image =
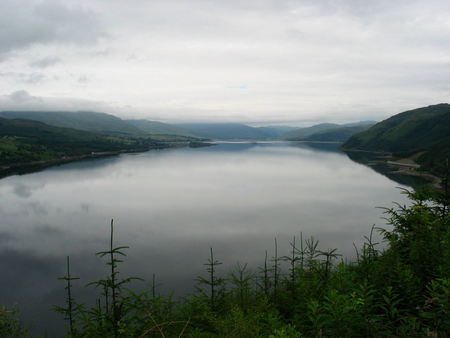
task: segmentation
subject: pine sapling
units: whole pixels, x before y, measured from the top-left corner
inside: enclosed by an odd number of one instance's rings
[[[65,315],[65,319],[69,322],[69,333],[71,337],[75,336],[74,320],[74,316],[76,311],[76,304],[74,299],[72,296],[72,281],[74,280],[81,279],[78,277],[72,277],[70,273],[70,260],[68,255],[67,257],[66,265],[67,269],[67,275],[66,275],[57,279],[66,281],[66,285],[65,289],[67,293],[66,300],[67,307],[63,307],[55,306],[54,310],[61,313]]]
[[[207,263],[203,264],[206,266],[206,270],[209,274],[209,278],[207,279],[203,277],[197,277],[196,279],[199,284],[203,284],[209,286],[210,290],[210,309],[215,312],[216,306],[216,294],[219,287],[223,285],[225,279],[216,277],[216,266],[223,264],[214,258],[213,254],[213,250],[214,249],[210,248],[210,257]],[[203,292],[204,291],[197,287],[199,291]]]

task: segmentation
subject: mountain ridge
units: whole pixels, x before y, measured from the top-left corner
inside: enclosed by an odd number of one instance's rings
[[[99,132],[107,134],[143,134],[140,130],[116,116],[110,114],[98,112],[80,111],[77,112],[67,111],[0,111],[0,117],[12,119],[23,119],[39,121],[51,126],[69,128],[94,132]]]
[[[410,157],[415,155],[416,161],[426,169],[434,171],[443,174],[446,159],[448,159],[450,154],[450,106],[447,102],[406,111],[392,116],[389,118],[378,123],[365,131],[354,135],[345,142],[342,147],[347,150],[356,150],[390,152],[397,157]]]

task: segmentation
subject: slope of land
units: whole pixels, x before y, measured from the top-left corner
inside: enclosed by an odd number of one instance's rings
[[[66,128],[50,126],[38,121],[19,119],[8,119],[0,118],[0,176],[8,175],[17,168],[34,166],[39,167],[57,163],[75,160],[86,157],[93,157],[123,152],[139,151],[168,146],[167,142],[162,142],[149,137],[133,136],[115,136]]]
[[[25,119],[39,121],[52,126],[69,128],[88,131],[92,131],[110,134],[142,134],[141,130],[117,117],[110,114],[94,112],[63,112],[29,111],[4,111],[0,113],[0,117],[12,119]]]
[[[176,124],[175,126],[185,129],[197,136],[211,139],[230,140],[234,139],[259,140],[268,138],[270,136],[268,134],[259,128],[251,127],[247,125],[238,123],[186,123],[182,124]]]
[[[444,173],[445,161],[449,158],[450,152],[450,104],[439,104],[407,111],[393,116],[375,125],[363,132],[353,135],[348,141],[344,143],[343,148],[349,150],[359,150],[368,151],[389,152],[398,158],[403,158],[407,157],[413,159],[425,169],[438,173]]]
[[[344,124],[323,123],[309,127],[303,128],[298,128],[287,133],[281,137],[285,140],[294,141],[339,142],[344,142],[351,136],[368,128],[376,123],[375,121],[360,121],[360,122]]]
[[[152,121],[144,119],[131,119],[124,121],[137,128],[142,132],[147,134],[156,135],[172,135],[181,136],[196,137],[193,133],[186,129],[182,128],[169,124],[156,121]]]
[[[355,134],[368,129],[372,125],[357,125],[359,126],[344,127],[340,127],[329,129],[315,133],[304,138],[305,141],[328,142],[344,142],[348,140],[351,136]]]
[[[267,138],[280,138],[290,131],[297,129],[297,127],[285,126],[263,126],[255,128],[261,131],[265,134]]]
[[[307,137],[316,133],[319,132],[339,127],[339,125],[338,124],[328,123],[322,123],[309,127],[303,128],[299,128],[291,131],[287,133],[281,137],[285,140],[294,141],[300,140],[304,140]]]

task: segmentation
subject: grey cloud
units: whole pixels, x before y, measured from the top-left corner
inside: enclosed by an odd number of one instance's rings
[[[20,183],[16,185],[15,185],[13,190],[16,195],[22,198],[27,198],[31,196],[31,191],[32,189],[24,184],[20,184]]]
[[[0,109],[55,110],[94,110],[166,120],[233,120],[248,121],[279,120],[284,121],[336,119],[378,119],[390,113],[447,100],[450,71],[448,65],[450,26],[450,2],[446,0],[380,0],[367,2],[356,0],[191,0],[133,0],[132,5],[128,2],[105,0],[69,0],[57,2],[52,0],[3,0],[0,4],[0,55],[15,55],[2,64],[5,80],[0,90],[39,90],[40,98],[24,92],[0,96]],[[91,101],[62,96],[89,96]],[[64,67],[51,67],[59,62],[64,63]]]
[[[3,100],[6,101],[10,101],[10,103],[22,105],[20,104],[42,104],[43,100],[39,97],[31,96],[27,91],[23,90],[19,90],[14,92],[7,96],[3,96]],[[0,97],[0,103],[1,101],[1,97]]]
[[[8,232],[0,232],[0,244],[2,245],[12,241],[16,240],[16,237],[12,234]]]
[[[88,82],[89,82],[89,80],[88,76],[84,75],[83,75],[79,77],[78,80],[79,83],[84,84]]]
[[[12,78],[17,82],[29,84],[33,84],[38,83],[43,81],[46,77],[44,74],[40,73],[31,73],[11,72],[0,72],[0,77]]]
[[[28,211],[37,216],[44,216],[48,214],[48,211],[46,207],[42,203],[38,202],[31,202],[26,205]]]
[[[35,227],[33,230],[37,233],[47,236],[52,235],[52,236],[57,235],[62,235],[63,233],[64,232],[60,229],[59,229],[56,227],[46,224],[44,225],[40,225]]]
[[[99,111],[103,111],[114,114],[117,112],[117,109],[112,107],[105,103],[98,101],[94,101],[76,98],[64,98],[46,97],[34,96],[25,90],[19,90],[7,95],[0,95],[0,110],[30,110],[34,111],[41,110],[58,111],[56,110],[69,111],[78,111],[82,110]]]
[[[33,192],[37,190],[41,189],[46,185],[43,183],[30,183],[32,184],[27,183],[23,183],[17,182],[19,183],[15,183],[12,187],[12,189],[15,195],[22,198],[27,198],[31,196]]]
[[[100,37],[105,36],[94,13],[75,2],[70,3],[57,1],[36,1],[14,0],[4,0],[0,2],[0,54],[9,52],[15,50],[23,49],[36,44],[60,43],[91,44],[97,42]]]
[[[35,61],[30,63],[31,68],[32,67],[41,68],[46,68],[54,65],[61,62],[61,59],[58,57],[53,57],[49,56]]]
[[[64,260],[54,257],[41,257],[38,253],[29,251],[30,252],[19,251],[15,249],[5,249],[0,251],[0,265],[2,268],[2,272],[8,272],[2,274],[0,281],[0,287],[5,298],[3,301],[11,300],[12,297],[18,297],[22,292],[26,293],[30,292],[30,280],[36,287],[40,287],[45,290],[47,283],[58,284],[53,282],[60,273],[61,268],[64,264]]]

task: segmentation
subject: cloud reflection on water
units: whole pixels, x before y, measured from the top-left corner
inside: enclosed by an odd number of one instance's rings
[[[353,243],[360,244],[364,235],[368,234],[372,224],[382,225],[381,213],[375,206],[389,206],[391,201],[405,201],[396,189],[397,184],[365,167],[353,162],[335,148],[318,151],[308,145],[276,143],[270,144],[221,143],[213,147],[192,149],[188,148],[157,151],[64,165],[28,175],[11,177],[0,181],[0,196],[7,196],[0,211],[0,238],[9,248],[1,252],[0,262],[2,271],[9,271],[8,277],[2,281],[3,290],[12,290],[1,300],[11,303],[16,299],[23,288],[46,302],[55,295],[61,295],[64,286],[55,279],[63,274],[64,257],[71,255],[73,274],[81,277],[83,284],[101,277],[103,262],[93,254],[108,247],[110,218],[114,218],[116,226],[115,234],[117,245],[129,245],[128,256],[122,268],[124,275],[136,275],[149,280],[154,272],[163,285],[160,290],[165,293],[175,288],[178,295],[193,291],[194,277],[201,272],[210,247],[214,248],[217,258],[224,262],[221,272],[226,273],[237,261],[248,262],[253,269],[262,264],[265,250],[272,256],[274,236],[278,238],[281,256],[286,254],[293,235],[313,236],[320,240],[320,248],[337,248],[346,258],[354,255]],[[79,289],[78,296],[87,298],[90,291]],[[22,278],[24,284],[13,285],[16,278]],[[25,187],[40,187],[30,193]],[[22,305],[31,310],[32,305]]]

